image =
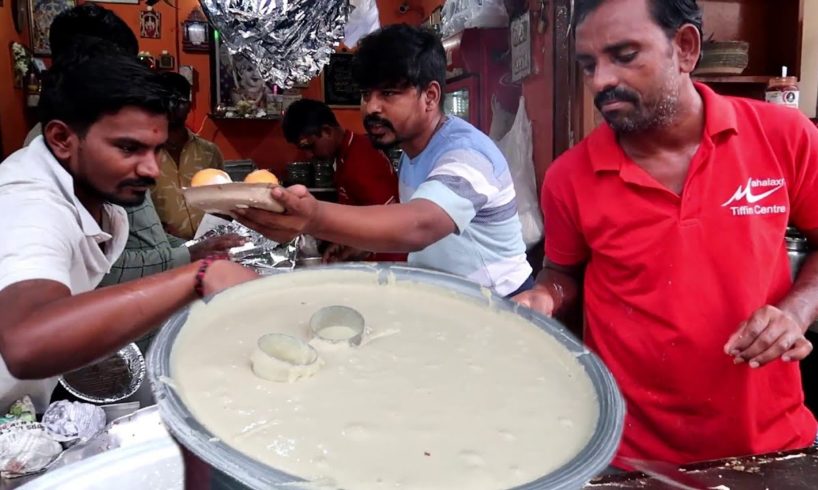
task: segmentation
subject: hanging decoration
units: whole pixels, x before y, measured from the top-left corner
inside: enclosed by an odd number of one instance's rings
[[[11,46],[13,65],[14,82],[13,83],[15,88],[22,88],[24,79],[31,68],[32,61],[32,57],[29,51],[21,43],[13,42]]]
[[[298,83],[305,83],[317,76],[344,37],[344,29],[349,13],[349,0],[201,0],[205,13],[212,24],[219,32],[221,39],[232,55],[239,53],[257,65],[260,75],[267,81],[284,88],[289,88]]]

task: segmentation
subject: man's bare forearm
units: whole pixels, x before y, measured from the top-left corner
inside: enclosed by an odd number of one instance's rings
[[[813,252],[807,258],[803,264],[793,286],[786,296],[778,303],[778,308],[794,317],[805,332],[818,316],[818,252]]]
[[[0,343],[4,359],[13,375],[22,379],[35,379],[53,376],[95,361],[158,326],[175,311],[195,298],[194,285],[198,264],[191,264],[175,270],[143,279],[74,296],[61,284],[50,281],[28,281],[11,286],[3,291],[2,305],[6,311],[15,304],[25,304],[27,296],[44,293],[57,298],[27,309],[15,318],[7,318],[1,322]]]
[[[456,227],[447,214],[435,204],[429,201],[417,200],[405,204],[376,206],[346,206],[322,202],[320,216],[313,228],[306,231],[318,238],[340,244],[373,252],[412,252],[421,250],[454,232]]]
[[[538,274],[535,287],[547,291],[554,301],[554,313],[556,317],[566,313],[572,311],[579,306],[580,292],[580,280],[582,271],[581,267],[569,268],[546,262],[545,266],[542,271]]]

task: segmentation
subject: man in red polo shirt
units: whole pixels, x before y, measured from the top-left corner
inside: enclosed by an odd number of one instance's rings
[[[606,124],[556,161],[546,174],[542,195],[546,242],[546,266],[534,290],[514,299],[547,314],[563,312],[577,300],[581,274],[584,269],[585,341],[610,367],[628,404],[625,432],[614,466],[629,470],[628,457],[679,463],[800,448],[814,444],[817,428],[815,418],[804,405],[798,362],[813,349],[803,334],[818,312],[818,258],[810,256],[795,283],[790,281],[784,235],[789,221],[818,243],[818,131],[799,111],[761,102],[720,96],[690,78],[701,53],[701,11],[694,0],[578,0],[575,5],[576,54]]]
[[[323,102],[307,99],[300,99],[289,106],[282,122],[282,127],[286,140],[306,153],[309,159],[332,160],[336,161],[335,184],[339,194],[339,203],[350,205],[382,205],[397,201],[398,191],[397,178],[389,160],[383,153],[374,148],[366,135],[358,135],[341,127],[331,109]]]
[[[338,193],[338,203],[343,204],[361,206],[390,204],[398,201],[398,184],[397,177],[388,158],[373,146],[366,135],[359,135],[341,127],[331,109],[324,102],[308,99],[300,99],[289,106],[281,123],[286,140],[306,153],[308,158],[322,160],[334,160],[336,164],[334,180]],[[368,257],[369,253],[335,245],[330,247],[325,255],[329,260],[362,259]],[[376,254],[373,258],[377,260],[394,261],[405,261],[406,254]]]

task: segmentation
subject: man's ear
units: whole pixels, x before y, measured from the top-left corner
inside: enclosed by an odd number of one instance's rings
[[[702,46],[701,35],[697,28],[691,24],[685,24],[678,30],[674,39],[675,48],[678,54],[680,69],[683,73],[692,73],[698,64],[701,54]]]
[[[442,88],[440,84],[436,81],[432,81],[423,92],[426,97],[426,103],[425,108],[427,112],[432,111],[438,111],[442,95]]]
[[[52,120],[47,123],[43,130],[43,136],[52,152],[58,160],[68,160],[72,155],[78,140],[77,134],[65,123],[59,120]]]

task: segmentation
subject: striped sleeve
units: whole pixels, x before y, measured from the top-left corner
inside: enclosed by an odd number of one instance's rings
[[[509,214],[516,215],[516,201],[513,187],[508,169],[503,169],[498,173],[487,158],[475,150],[461,149],[447,152],[440,157],[426,179],[413,194],[412,199],[425,199],[433,202],[439,206],[449,215],[456,225],[460,234],[474,219],[487,220]]]

